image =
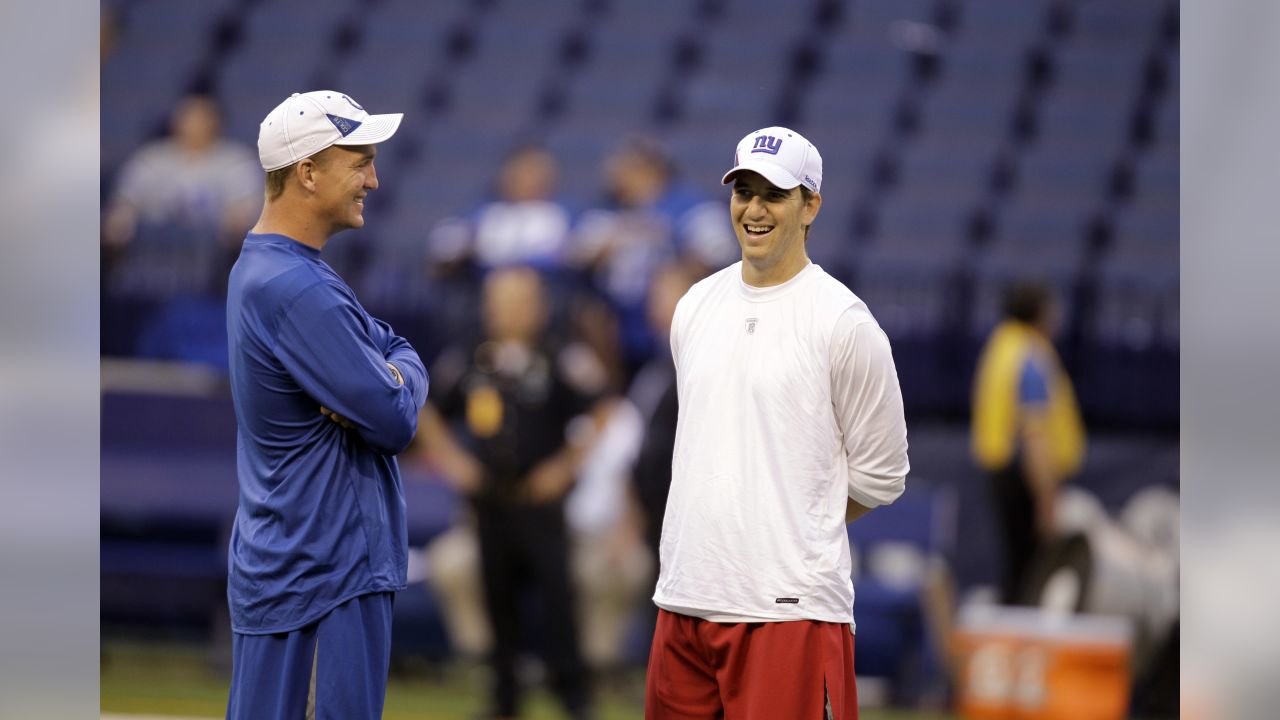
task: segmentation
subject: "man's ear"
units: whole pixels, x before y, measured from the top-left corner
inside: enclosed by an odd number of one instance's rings
[[[802,211],[802,225],[811,225],[816,218],[820,209],[822,202],[822,196],[817,193],[811,194]]]
[[[314,192],[316,187],[315,174],[317,166],[313,158],[305,158],[297,163],[295,170],[295,176],[302,188],[309,192]]]

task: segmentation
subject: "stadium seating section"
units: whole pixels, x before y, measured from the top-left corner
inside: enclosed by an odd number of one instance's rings
[[[106,191],[129,152],[164,132],[168,110],[185,91],[210,91],[225,108],[227,135],[252,145],[263,113],[294,89],[341,87],[375,110],[404,110],[407,120],[379,160],[382,188],[372,197],[367,230],[349,233],[326,254],[373,310],[403,319],[406,332],[431,347],[432,281],[423,273],[426,232],[443,217],[466,211],[486,195],[504,151],[521,142],[543,141],[559,156],[562,196],[578,208],[599,201],[601,158],[627,133],[648,130],[666,141],[685,177],[713,194],[727,161],[726,145],[751,128],[780,122],[803,131],[825,152],[825,210],[810,253],[864,297],[895,341],[912,412],[957,417],[964,413],[972,355],[997,316],[1000,290],[1011,277],[1038,276],[1059,288],[1067,321],[1058,340],[1069,369],[1080,376],[1085,413],[1093,423],[1171,427],[1176,422],[1178,315],[1177,5],[1170,0],[815,0],[783,6],[760,0],[550,0],[531,4],[504,0],[371,0],[315,4],[303,0],[214,0],[199,3],[117,0],[118,43],[103,65],[102,168]],[[178,295],[218,298],[205,240],[154,227],[104,279],[104,353],[217,361],[217,346],[191,349],[164,336],[188,317],[156,309]],[[193,298],[194,323],[210,311]]]

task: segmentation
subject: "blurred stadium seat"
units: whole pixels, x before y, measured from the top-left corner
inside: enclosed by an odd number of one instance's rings
[[[964,0],[959,5],[958,33],[976,44],[997,48],[1001,46],[1018,47],[1019,43],[1024,43],[1039,36],[1047,30],[1051,0]]]
[[[1083,0],[1075,3],[1072,34],[1093,47],[1147,47],[1161,30],[1162,17],[1168,4],[1165,0],[1127,0],[1123,2],[1114,2],[1110,0]]]

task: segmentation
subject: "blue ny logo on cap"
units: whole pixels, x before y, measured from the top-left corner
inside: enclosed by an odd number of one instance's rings
[[[328,118],[338,130],[343,137],[346,137],[357,128],[363,123],[331,114],[326,114]]]
[[[782,143],[782,139],[771,136],[759,136],[755,138],[754,146],[750,153],[766,153],[776,155],[779,151]]]

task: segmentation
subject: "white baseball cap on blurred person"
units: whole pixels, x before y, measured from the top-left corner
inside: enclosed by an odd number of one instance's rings
[[[822,177],[822,159],[816,147],[797,132],[784,127],[775,126],[754,131],[743,138],[738,144],[735,152],[734,167],[723,176],[721,184],[729,184],[737,173],[743,171],[756,171],[777,187],[788,190],[801,185],[816,193],[820,192]]]
[[[370,145],[386,141],[397,131],[403,117],[402,113],[371,115],[346,94],[330,90],[320,90],[304,93],[294,93],[271,111],[260,124],[258,147],[261,166],[268,172],[285,167],[334,145]]]

